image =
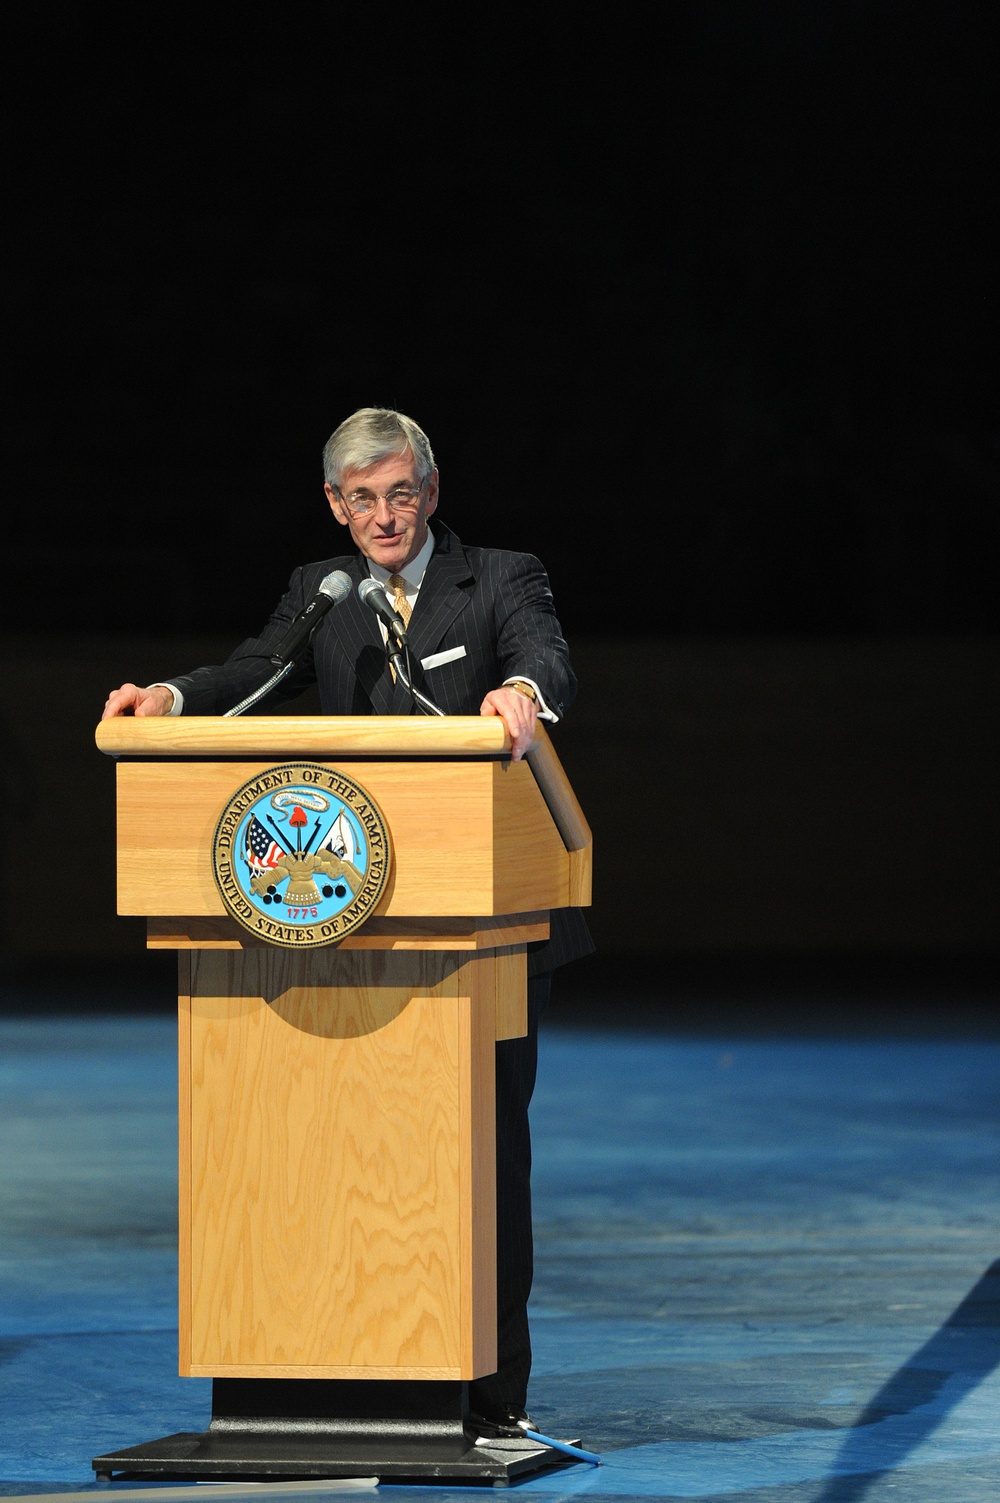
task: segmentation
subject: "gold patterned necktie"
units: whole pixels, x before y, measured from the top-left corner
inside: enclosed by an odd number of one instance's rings
[[[404,626],[408,628],[412,612],[412,608],[405,594],[405,582],[402,575],[394,573],[388,577],[387,584],[393,593],[391,604],[403,620]],[[390,672],[394,683],[396,679],[396,672],[394,667],[390,662]]]
[[[406,596],[405,589],[405,581],[402,575],[397,572],[389,576],[387,583],[393,592],[392,605],[404,622],[404,626],[408,627],[412,613],[412,608]]]

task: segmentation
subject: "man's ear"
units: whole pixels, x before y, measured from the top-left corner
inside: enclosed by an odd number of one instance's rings
[[[428,501],[424,513],[425,517],[431,515],[436,509],[439,497],[439,471],[435,468],[432,473],[427,482],[428,488]]]
[[[345,526],[349,525],[349,516],[334,487],[329,483],[325,483],[324,490],[332,512],[335,518],[340,524]]]

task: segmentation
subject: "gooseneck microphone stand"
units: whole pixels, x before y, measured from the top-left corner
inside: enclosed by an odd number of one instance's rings
[[[276,671],[265,683],[224,714],[222,718],[235,718],[257,704],[290,674],[313,636],[320,622],[334,606],[338,605],[352,593],[352,581],[344,570],[335,570],[323,578],[316,594],[289,624],[269,660]]]
[[[425,713],[444,717],[446,713],[415,687],[409,656],[407,623],[387,598],[383,586],[372,576],[359,582],[357,593],[362,603],[379,618],[389,663],[393,672],[409,693],[415,707]]]
[[[399,680],[409,693],[416,707],[424,713],[444,717],[447,713],[414,686],[408,648],[404,633],[400,641],[395,632],[389,628],[386,633],[386,646],[387,656]],[[277,664],[276,671],[259,687],[224,714],[223,718],[234,718],[250,710],[263,699],[294,670],[301,648],[294,655],[283,662],[277,654],[271,658],[272,665]],[[302,646],[308,645],[308,637]]]
[[[222,718],[231,718],[241,715],[254,706],[260,701],[289,675],[295,666],[296,660],[293,658],[284,663],[265,683],[231,709],[225,712]]]
[[[408,646],[404,635],[400,642],[393,630],[389,628],[386,635],[386,649],[388,658],[399,680],[408,691],[416,707],[428,714],[444,717],[446,713],[413,685]]]

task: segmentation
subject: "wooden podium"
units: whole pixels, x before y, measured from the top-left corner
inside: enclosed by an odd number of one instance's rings
[[[590,903],[591,833],[543,727],[526,761],[512,764],[502,721],[479,717],[281,718],[110,719],[97,727],[97,746],[117,759],[119,913],[148,917],[148,945],[179,953],[179,1358],[181,1375],[214,1378],[212,1422],[204,1434],[178,1434],[93,1459],[97,1475],[193,1479],[359,1476],[504,1480],[558,1460],[558,1453],[524,1440],[477,1441],[467,1422],[467,1383],[496,1368],[496,1273],[494,1042],[526,1032],[526,945],[548,937],[550,909]],[[305,761],[331,768],[361,783],[382,810],[393,847],[391,874],[373,916],[338,943],[294,951],[262,941],[228,914],[213,873],[212,840],[220,813],[239,786],[278,765]]]

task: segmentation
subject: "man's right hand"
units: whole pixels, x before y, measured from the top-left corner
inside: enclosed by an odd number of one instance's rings
[[[127,682],[109,695],[101,719],[105,719],[132,713],[136,716],[163,716],[169,714],[174,702],[173,692],[163,684],[144,688]]]

